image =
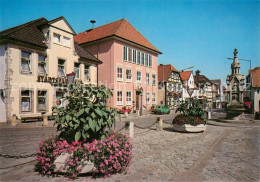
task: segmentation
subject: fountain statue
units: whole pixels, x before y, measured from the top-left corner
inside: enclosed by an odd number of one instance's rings
[[[239,64],[237,55],[238,53],[237,49],[234,49],[234,55],[233,62],[231,65],[232,74],[227,76],[226,82],[227,84],[227,95],[228,97],[227,114],[226,118],[229,119],[237,119],[239,117],[243,116],[243,114],[245,110],[243,102],[243,95],[245,80],[245,76],[240,74],[240,62]]]

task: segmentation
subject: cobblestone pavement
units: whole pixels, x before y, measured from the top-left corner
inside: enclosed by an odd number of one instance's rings
[[[75,181],[173,181],[260,181],[259,173],[260,169],[260,144],[259,139],[260,127],[259,123],[238,125],[230,127],[210,125],[207,126],[207,130],[203,133],[190,134],[174,132],[169,124],[164,123],[164,131],[156,131],[154,126],[150,129],[141,129],[135,128],[135,137],[133,140],[134,147],[133,152],[134,156],[129,170],[127,174],[118,174],[106,179],[97,179],[95,180],[88,176],[81,176]],[[33,153],[36,149],[40,140],[56,133],[56,129],[50,125],[49,127],[43,127],[39,124],[32,124],[25,126],[23,125],[15,128],[4,125],[0,125],[0,153],[7,153],[11,155],[28,154]],[[0,157],[0,181],[66,181],[63,177],[50,178],[41,176],[36,172],[34,172],[34,164],[33,157],[26,159],[7,159]],[[134,121],[136,125],[143,127],[152,125],[156,120],[156,115],[150,116],[143,116],[139,118],[126,118],[116,124],[116,131],[124,126],[124,121],[129,120]],[[170,123],[175,114],[163,115],[167,123]],[[7,168],[14,165],[19,165],[16,167]],[[21,165],[18,164],[29,162],[29,163]],[[128,131],[122,130],[123,134]]]

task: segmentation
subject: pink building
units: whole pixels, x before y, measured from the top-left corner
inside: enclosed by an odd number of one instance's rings
[[[157,104],[158,91],[157,76],[158,55],[162,53],[157,49],[144,37],[125,19],[122,19],[115,22],[82,32],[75,36],[75,41],[85,48],[100,60],[102,60],[103,64],[98,66],[98,83],[105,85],[113,91],[113,98],[107,102],[109,106],[120,108],[124,106],[129,107],[135,110],[140,110],[142,105],[143,109],[147,109],[154,104]]]

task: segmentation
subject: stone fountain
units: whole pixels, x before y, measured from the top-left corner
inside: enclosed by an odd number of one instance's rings
[[[239,120],[244,119],[244,112],[245,110],[243,102],[243,95],[245,80],[245,76],[240,74],[240,63],[239,63],[237,55],[238,53],[237,49],[234,49],[234,55],[233,62],[231,65],[232,74],[227,76],[226,82],[227,84],[227,93],[228,99],[227,97],[228,103],[226,111],[227,111],[226,119],[232,119]]]

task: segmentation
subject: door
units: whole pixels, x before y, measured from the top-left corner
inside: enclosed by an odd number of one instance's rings
[[[137,110],[141,109],[139,107],[140,98],[139,100],[140,96],[140,93],[138,92],[136,92],[136,110]]]

